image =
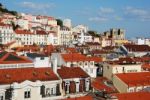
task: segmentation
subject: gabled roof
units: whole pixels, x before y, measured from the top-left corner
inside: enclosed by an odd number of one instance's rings
[[[31,63],[33,62],[25,57],[19,56],[18,56],[14,53],[4,52],[0,52],[0,64],[12,64],[17,63],[15,64],[20,63]]]
[[[147,85],[145,86],[150,85],[150,72],[140,72],[138,73],[130,73],[116,74],[116,76],[124,82],[130,87],[135,86],[143,86]]]
[[[51,68],[15,68],[13,69],[0,69],[0,84],[12,84],[14,82],[18,82],[18,83],[22,82],[26,80],[32,81],[34,82],[38,80],[43,81],[59,80],[57,76],[54,73]]]
[[[58,73],[61,78],[63,79],[76,78],[86,78],[90,76],[79,67],[61,67],[61,69],[58,69]]]

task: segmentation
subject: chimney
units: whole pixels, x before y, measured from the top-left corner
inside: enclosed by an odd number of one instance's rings
[[[53,70],[56,75],[57,73],[57,58],[54,58],[52,64]]]

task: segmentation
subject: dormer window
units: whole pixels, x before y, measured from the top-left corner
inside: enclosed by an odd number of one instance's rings
[[[31,89],[26,89],[24,93],[24,98],[26,99],[31,97]]]
[[[91,60],[90,65],[94,65],[94,62],[92,61]]]
[[[84,64],[81,62],[79,62],[79,66],[82,66]]]
[[[40,60],[44,60],[44,57],[41,57]]]
[[[85,66],[89,65],[88,64],[88,62],[85,62]]]
[[[0,96],[0,100],[4,100],[4,96],[1,92]]]

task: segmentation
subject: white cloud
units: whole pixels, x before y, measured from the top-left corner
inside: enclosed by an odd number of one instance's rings
[[[108,18],[102,17],[93,17],[89,18],[89,21],[100,22],[104,22],[110,20]]]
[[[100,7],[100,11],[99,9],[100,13],[106,14],[113,13],[114,13],[114,9],[110,8],[108,8]]]
[[[43,9],[50,8],[55,6],[55,4],[51,3],[46,4],[48,3],[40,3],[28,2],[24,2],[26,1],[22,2],[19,4],[23,7],[25,7],[33,9]]]
[[[48,14],[48,11],[47,13],[48,9],[54,8],[55,6],[55,4],[53,3],[40,3],[30,2],[24,1],[17,4],[19,5],[19,6],[24,8],[24,9],[27,13],[38,14]]]
[[[111,20],[120,21],[124,19],[118,16],[116,16],[115,11],[113,8],[104,7],[100,7],[100,9],[98,10],[96,14],[98,14],[94,16],[96,17],[91,17],[88,19],[89,21],[100,22],[106,22]]]
[[[129,18],[137,19],[143,21],[150,21],[150,14],[149,10],[137,8],[131,7],[130,8],[129,6],[125,8],[125,15]]]

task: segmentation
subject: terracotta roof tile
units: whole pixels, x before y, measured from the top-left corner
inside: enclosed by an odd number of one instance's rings
[[[26,30],[17,30],[19,29],[15,30],[15,33],[18,34],[34,34],[30,31]]]
[[[128,51],[137,52],[148,52],[149,51],[150,53],[150,47],[147,45],[135,45],[127,44],[129,45],[124,45],[124,47],[126,47]]]
[[[127,73],[121,74],[117,74],[115,75],[123,81],[130,86],[135,86],[140,85],[144,86],[146,83],[146,85],[150,85],[150,72],[141,72],[137,73]]]
[[[33,82],[37,80],[44,81],[58,80],[58,78],[54,73],[51,68],[16,68],[14,69],[0,69],[0,84],[12,84],[14,82],[19,82],[19,83],[24,81],[27,80],[33,81]]]
[[[61,69],[58,69],[58,73],[62,79],[75,78],[86,78],[90,76],[79,67],[61,67]]]
[[[93,88],[100,91],[104,91],[105,89],[105,92],[110,93],[112,93],[116,91],[115,87],[106,85],[104,82],[108,82],[108,79],[104,77],[97,77],[97,78],[93,80],[92,85]]]
[[[17,54],[5,52],[0,52],[0,64],[8,64],[21,63],[32,63],[32,61],[25,57],[19,56],[15,55]]]
[[[76,62],[81,61],[90,61],[101,62],[102,60],[102,58],[98,57],[86,57],[86,56],[79,53],[70,53],[66,54],[61,54],[62,58],[67,62],[73,62],[78,61]]]

